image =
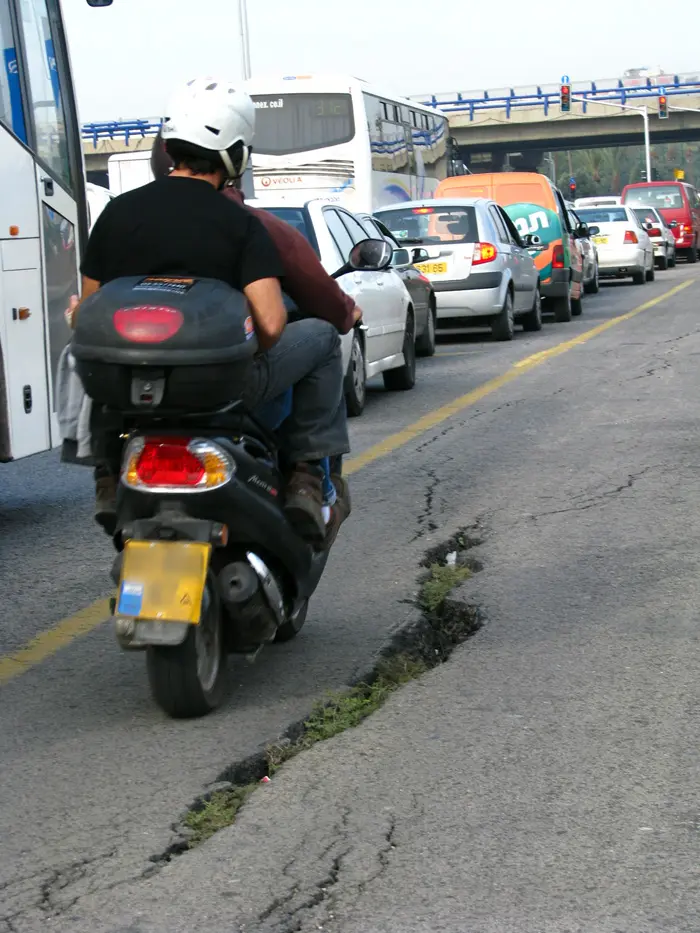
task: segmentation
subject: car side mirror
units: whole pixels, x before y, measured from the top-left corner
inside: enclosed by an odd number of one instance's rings
[[[393,254],[392,248],[386,240],[368,239],[359,242],[352,248],[347,263],[335,272],[331,277],[338,278],[352,271],[363,272],[382,271],[390,265]]]
[[[678,222],[676,221],[672,221],[668,224],[671,229],[679,227],[678,226]]]
[[[597,226],[589,226],[588,229],[588,235],[592,237],[598,235],[600,232],[600,228]]]
[[[114,0],[87,0],[88,6],[95,8],[111,6],[113,1]]]
[[[411,265],[411,256],[408,249],[402,248],[393,250],[392,262],[392,266],[400,267],[403,266]]]
[[[588,226],[584,223],[580,223],[575,230],[575,234],[576,238],[583,239],[589,237],[589,230]]]
[[[649,222],[645,222],[643,225],[644,229],[648,231],[648,230],[652,229],[653,225]]]
[[[542,240],[538,235],[534,234],[526,234],[522,239],[525,248],[541,248],[542,244]]]
[[[424,248],[414,248],[412,251],[412,264],[428,261],[430,257],[428,251]]]

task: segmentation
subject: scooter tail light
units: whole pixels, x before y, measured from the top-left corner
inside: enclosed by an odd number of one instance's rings
[[[235,463],[228,453],[217,444],[207,439],[172,436],[152,437],[137,437],[129,442],[125,453],[122,481],[128,487],[142,491],[165,492],[194,492],[207,491],[221,486],[230,481],[235,472]]]

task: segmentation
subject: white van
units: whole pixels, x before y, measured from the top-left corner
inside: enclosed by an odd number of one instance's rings
[[[110,190],[101,186],[88,182],[86,185],[86,195],[89,231],[91,232],[96,220],[107,205],[115,196]]]
[[[116,194],[121,194],[149,183],[154,180],[150,165],[151,155],[150,151],[141,150],[130,153],[121,153],[111,156],[108,160],[108,167],[110,191]],[[253,167],[250,163],[243,177],[242,189],[246,200],[254,197]]]

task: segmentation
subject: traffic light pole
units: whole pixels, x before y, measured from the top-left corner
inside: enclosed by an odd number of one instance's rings
[[[647,180],[652,181],[651,156],[650,136],[649,123],[649,112],[646,106],[640,107],[636,107],[609,101],[600,101],[576,96],[571,99],[589,105],[594,104],[637,113],[642,117],[644,124],[645,153]]]

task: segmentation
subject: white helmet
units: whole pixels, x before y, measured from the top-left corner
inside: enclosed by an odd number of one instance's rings
[[[255,106],[250,96],[232,83],[212,78],[198,78],[190,81],[171,98],[162,129],[162,140],[180,140],[219,154],[230,177],[237,177],[244,173],[250,154],[255,128]],[[239,143],[243,149],[240,167],[233,167],[232,150]]]

